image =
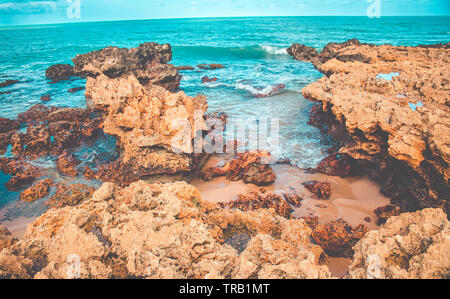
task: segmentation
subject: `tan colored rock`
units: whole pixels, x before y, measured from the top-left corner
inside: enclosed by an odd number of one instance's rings
[[[311,229],[301,220],[288,220],[275,214],[273,210],[264,210],[249,212],[222,209],[211,203],[201,201],[199,190],[183,182],[153,185],[140,181],[122,189],[113,183],[106,183],[89,199],[76,206],[49,210],[30,225],[23,239],[0,252],[0,278],[68,278],[72,277],[93,278],[245,278],[253,277],[266,278],[330,278],[327,267],[319,265],[324,252],[310,241]],[[234,229],[247,231],[252,238],[243,253],[224,243],[224,236],[232,234]]]
[[[307,99],[320,103],[323,111],[329,112],[348,134],[351,140],[340,149],[339,154],[346,155],[356,160],[370,163],[379,169],[380,179],[385,181],[382,185],[389,184],[389,195],[402,198],[394,198],[403,209],[414,209],[428,207],[440,207],[448,212],[449,206],[448,199],[450,172],[450,108],[450,49],[449,44],[426,47],[399,47],[387,45],[378,46],[359,43],[356,39],[340,44],[330,44],[314,59],[310,59],[325,76],[304,88],[302,92]],[[299,45],[291,48],[300,52],[295,57],[304,59],[304,51]],[[412,109],[409,104],[420,105]]]
[[[18,241],[17,240],[14,237],[5,226],[1,225],[0,226],[0,251],[4,248],[9,247]]]
[[[355,255],[349,270],[348,278],[428,279],[444,278],[448,279],[450,275],[450,224],[445,213],[440,209],[425,209],[414,213],[406,213],[389,218],[386,223],[378,230],[370,232],[354,246]]]
[[[104,75],[100,75],[95,78],[88,78],[86,96],[93,101],[95,106],[107,112],[107,116],[103,126],[103,132],[116,136],[121,150],[120,166],[113,169],[132,171],[133,175],[125,174],[121,177],[134,177],[131,181],[135,181],[144,176],[166,173],[171,174],[190,171],[195,168],[197,160],[194,154],[193,141],[195,133],[204,129],[203,116],[207,109],[207,104],[205,96],[198,96],[194,98],[188,97],[184,92],[172,93],[161,87],[152,85],[142,85],[134,75],[125,75],[119,78],[111,79]],[[194,115],[199,117],[200,123],[194,124]]]

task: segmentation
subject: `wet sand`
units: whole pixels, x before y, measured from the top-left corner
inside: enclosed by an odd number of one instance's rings
[[[357,177],[347,178],[335,177],[317,173],[313,174],[290,165],[273,165],[272,167],[276,173],[277,178],[274,184],[263,188],[271,192],[282,194],[293,190],[303,198],[301,207],[295,208],[293,213],[294,217],[317,216],[320,224],[326,224],[337,219],[342,218],[353,226],[364,224],[371,230],[377,229],[377,218],[373,211],[377,208],[389,204],[391,200],[380,193],[380,186],[366,178]],[[214,202],[227,202],[237,199],[237,195],[257,190],[261,187],[239,181],[235,182],[229,181],[223,176],[206,182],[199,178],[194,179],[191,183],[201,191],[202,199]],[[330,182],[331,187],[331,195],[329,200],[319,200],[301,184],[313,180]],[[330,257],[327,265],[334,277],[343,277],[346,273],[351,259]],[[210,158],[204,167],[211,167],[221,164],[231,157],[223,155],[215,155]],[[365,221],[366,217],[370,217],[370,222]]]
[[[372,230],[377,228],[376,222],[377,218],[373,211],[377,208],[389,204],[391,200],[380,193],[380,189],[377,184],[365,178],[343,178],[318,174],[312,174],[291,165],[272,165],[273,168],[277,175],[276,182],[272,185],[264,187],[268,191],[281,194],[289,192],[293,190],[304,199],[300,208],[295,208],[293,213],[294,217],[315,216],[319,217],[319,224],[326,224],[337,219],[342,218],[353,226],[364,224]],[[201,192],[203,199],[213,202],[227,202],[237,199],[237,195],[257,190],[261,187],[251,184],[246,184],[241,181],[234,182],[226,180],[225,176],[206,182],[199,178],[194,179],[191,184],[198,188]],[[313,194],[306,189],[302,183],[312,180],[323,181],[329,182],[331,186],[331,195],[329,200],[321,200],[315,199]],[[204,167],[210,167],[223,162],[224,156],[213,156]],[[370,223],[365,220],[366,216],[370,218]]]

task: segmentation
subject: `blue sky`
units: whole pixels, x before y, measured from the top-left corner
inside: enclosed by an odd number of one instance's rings
[[[14,0],[0,0],[0,25],[44,24],[51,23],[141,19],[164,18],[203,17],[250,16],[262,16],[343,15],[366,15],[367,8],[371,5],[369,1],[379,1],[377,0]],[[450,15],[450,0],[379,0],[381,4],[381,17],[392,15]],[[80,18],[76,18],[76,10],[71,10],[72,14],[67,14],[67,8],[76,1],[80,1]]]

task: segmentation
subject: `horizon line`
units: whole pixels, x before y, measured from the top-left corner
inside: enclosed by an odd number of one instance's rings
[[[275,17],[282,18],[309,17],[365,17],[371,19],[365,15],[305,15],[283,16],[240,16],[202,17],[181,17],[159,18],[135,19],[128,19],[106,20],[94,20],[86,21],[64,22],[45,23],[23,24],[14,24],[8,25],[0,24],[0,27],[15,27],[34,26],[57,25],[83,24],[90,23],[118,22],[135,21],[167,20],[198,19],[219,19],[242,18],[271,18]],[[450,17],[450,14],[435,14],[433,15],[386,15],[379,18],[371,18],[374,20],[380,19],[388,17]]]

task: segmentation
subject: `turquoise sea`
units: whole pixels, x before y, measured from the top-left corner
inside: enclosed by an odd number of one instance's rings
[[[21,81],[7,88],[1,88],[0,92],[12,91],[0,95],[0,116],[13,118],[33,105],[39,103],[42,95],[49,94],[52,100],[45,105],[85,107],[84,92],[68,93],[68,88],[84,86],[84,80],[66,81],[50,85],[45,76],[45,70],[55,63],[68,63],[78,54],[100,49],[107,46],[135,47],[144,42],[171,43],[173,52],[173,64],[195,66],[201,63],[219,63],[225,65],[225,69],[210,71],[184,71],[180,88],[189,95],[206,94],[211,111],[226,111],[234,122],[240,119],[273,117],[280,119],[280,154],[302,168],[314,167],[325,155],[328,145],[317,129],[307,125],[308,111],[312,105],[301,96],[300,89],[323,76],[309,64],[295,61],[286,52],[286,48],[296,41],[320,49],[329,42],[341,42],[351,38],[356,38],[363,42],[378,44],[409,45],[432,44],[450,41],[450,16],[439,17],[385,17],[378,19],[370,19],[366,17],[280,17],[234,18],[180,19],[104,22],[27,26],[0,27],[0,81],[12,79]],[[95,149],[86,145],[76,150],[91,154],[114,151],[114,140],[109,137],[95,143]],[[5,191],[3,184],[10,178],[0,173],[0,209],[17,201],[17,193]],[[278,84],[285,84],[287,88],[272,97],[258,98],[252,96]],[[10,219],[20,214],[14,209],[0,214],[0,223],[3,217]],[[54,157],[34,161],[52,168],[54,164]],[[217,77],[217,82],[202,84],[202,76]],[[36,210],[28,207],[26,215],[35,214]]]

